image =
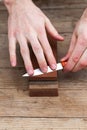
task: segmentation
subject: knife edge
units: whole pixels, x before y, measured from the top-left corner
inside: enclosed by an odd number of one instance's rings
[[[63,68],[63,67],[62,63],[57,63],[57,69],[56,70],[52,70],[48,65],[48,69],[47,73],[53,72],[56,71],[64,69]],[[37,69],[35,69],[34,72],[33,76],[36,76],[44,74],[39,68]],[[29,77],[29,74],[28,73],[24,73],[26,74],[22,75],[22,77]]]

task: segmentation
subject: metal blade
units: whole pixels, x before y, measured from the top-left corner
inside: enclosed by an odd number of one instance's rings
[[[37,69],[35,69],[34,72],[33,76],[36,76],[44,74],[39,68]],[[62,64],[60,63],[57,64],[57,69],[55,71],[60,70],[64,69],[63,68]],[[47,73],[54,72],[54,69],[53,71],[48,65],[48,69]],[[23,75],[21,76],[23,77],[28,77],[30,75],[27,73]]]

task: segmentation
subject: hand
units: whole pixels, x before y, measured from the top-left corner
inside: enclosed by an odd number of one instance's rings
[[[13,0],[14,2],[10,4],[10,7],[8,1],[7,8],[9,12],[8,25],[8,31],[9,47],[10,59],[12,66],[16,66],[16,42],[18,42],[20,46],[20,50],[22,57],[24,61],[25,67],[29,75],[32,75],[34,71],[33,72],[32,58],[29,53],[28,43],[30,44],[37,59],[39,65],[42,71],[43,72],[47,72],[47,63],[45,57],[46,57],[49,64],[52,69],[56,69],[56,61],[54,57],[53,53],[48,40],[47,38],[46,31],[54,38],[58,40],[63,40],[63,37],[59,35],[55,28],[53,26],[50,21],[43,13],[39,8],[35,6],[33,2],[30,0]]]
[[[61,61],[67,61],[67,63],[64,69],[66,70],[64,71],[71,71],[75,72],[84,68],[87,67],[87,9],[86,9],[83,14],[81,18],[77,24],[72,36],[71,42],[69,50],[67,54]]]

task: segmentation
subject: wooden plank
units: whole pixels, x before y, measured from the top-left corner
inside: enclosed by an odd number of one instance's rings
[[[76,119],[70,118],[65,118],[59,119],[61,118],[57,119],[59,118],[48,118],[50,119],[44,118],[19,118],[21,117],[17,118],[9,118],[5,117],[7,118],[0,118],[0,130],[16,130],[14,129],[19,130],[41,130],[39,129],[46,130],[86,130],[87,128],[87,121],[86,121],[87,119],[81,118],[82,119],[74,118]]]
[[[63,1],[65,0],[43,0],[45,1],[41,0],[33,0],[36,5],[42,8],[48,8],[49,10],[49,7],[52,8],[58,7],[56,8],[60,7],[58,8],[62,7],[65,8],[63,7],[74,8],[86,8],[87,2],[86,0],[77,0],[79,1],[75,0],[72,1],[68,0]],[[6,9],[3,3],[0,2],[0,10],[6,10]]]
[[[74,1],[66,0],[43,0],[45,1],[41,0],[33,0],[37,5],[42,6],[48,6],[46,7],[53,6],[58,6],[65,5],[63,6],[69,5],[67,6],[73,5],[71,6],[76,5],[78,4],[80,7],[80,3],[81,5],[86,4],[87,4],[87,1],[85,0],[72,0]]]
[[[8,40],[7,35],[3,35],[5,34],[1,35],[0,36],[0,67],[11,67],[10,62],[9,56],[8,45]],[[17,67],[23,67],[24,66],[22,58],[20,52],[19,46],[17,44],[17,52],[16,50],[17,54]]]
[[[87,109],[86,111],[87,105],[87,70],[84,70],[77,73],[63,74],[65,73],[60,72],[58,77],[60,86],[59,87],[59,97],[50,97],[38,98],[34,97],[32,98],[28,96],[29,92],[28,93],[27,87],[28,79],[25,78],[25,79],[20,76],[26,71],[22,68],[23,66],[23,62],[18,60],[19,69],[18,67],[14,69],[8,69],[10,68],[9,57],[6,42],[7,44],[7,40],[5,39],[4,42],[0,42],[0,46],[1,48],[0,52],[2,52],[2,48],[3,49],[3,53],[1,53],[0,70],[0,130],[37,130],[35,129],[40,130],[40,129],[45,130],[87,130]],[[60,58],[66,54],[70,41],[71,36],[70,32],[72,32],[76,21],[77,21],[82,13],[83,9],[87,4],[86,5],[87,0],[72,0],[74,1],[66,0],[49,0],[44,1],[38,0],[37,1],[40,7],[47,10],[44,10],[45,13],[46,11],[47,17],[48,15],[55,26],[60,32],[64,33],[65,39],[66,40],[62,43],[63,42],[58,42],[58,48],[59,58]],[[7,33],[7,14],[4,14],[6,15],[0,17],[0,27],[1,33]],[[67,8],[72,8],[72,10],[66,9]],[[76,12],[75,8],[79,8]],[[60,10],[60,12],[55,10],[55,9]],[[0,10],[1,12],[1,7]],[[53,11],[51,10],[54,9]],[[64,32],[69,32],[67,33]],[[37,83],[36,86],[37,88]],[[33,117],[31,118],[28,117]],[[53,117],[51,118],[48,117]]]
[[[28,88],[29,82],[27,78],[23,78],[22,76],[25,72],[25,69],[21,68],[12,68],[14,69],[7,68],[9,69],[5,68],[3,69],[2,67],[0,70],[0,88],[3,89],[9,88],[12,89],[16,88],[17,90],[21,89],[24,90],[28,90]]]
[[[71,117],[76,118],[76,117],[80,118],[82,117],[87,118],[87,89],[84,90],[83,88],[79,90],[80,89],[76,90],[76,89],[74,90],[72,85],[70,84],[72,88],[72,90],[69,90],[59,89],[59,97],[46,97],[42,98],[34,97],[33,98],[28,96],[28,91],[20,91],[22,90],[17,91],[16,89],[0,89],[0,116],[5,117],[9,116],[14,117],[12,116],[19,117],[39,117],[43,118],[50,117],[66,117],[64,118],[69,117],[69,118]],[[78,87],[77,85],[76,87]],[[87,84],[86,85],[87,87]]]

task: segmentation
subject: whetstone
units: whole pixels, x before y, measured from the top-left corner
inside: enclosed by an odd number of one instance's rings
[[[53,96],[51,97],[58,96],[58,82],[56,81],[42,81],[38,82],[31,82],[29,88],[29,95],[32,97],[50,97]]]
[[[29,78],[29,96],[37,97],[38,95],[38,97],[41,96],[58,96],[58,86],[57,77],[57,73],[56,71],[54,72],[38,76],[30,77]],[[53,51],[54,55],[57,61],[57,42],[51,39],[49,39],[50,44]],[[34,66],[34,68],[38,68],[39,67],[35,56],[33,53],[32,49],[30,47],[30,53],[32,58],[33,56],[32,61],[32,62]]]

